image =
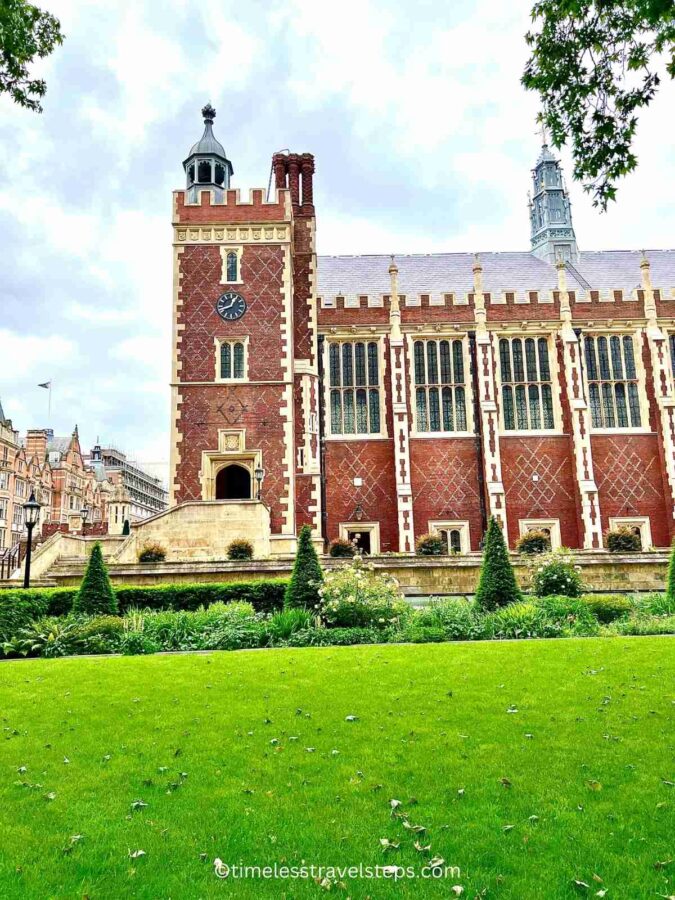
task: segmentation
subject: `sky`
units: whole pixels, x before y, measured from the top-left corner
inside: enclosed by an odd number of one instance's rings
[[[182,161],[203,130],[200,108],[208,101],[218,110],[214,130],[234,164],[234,187],[267,187],[273,151],[314,152],[318,253],[389,253],[528,249],[527,190],[541,140],[536,126],[537,98],[520,87],[530,4],[522,0],[466,2],[371,0],[249,0],[245,3],[222,0],[40,0],[61,22],[66,41],[35,69],[49,83],[42,116],[26,111],[0,96],[0,248],[0,402],[16,428],[52,427],[57,434],[69,434],[77,422],[85,450],[99,437],[165,475],[169,456],[169,400],[171,312],[171,190],[185,186]],[[602,215],[577,183],[570,184],[575,229],[581,250],[675,247],[675,128],[672,124],[675,85],[668,83],[641,117],[636,145],[640,168],[620,186],[617,203]],[[47,392],[36,385],[51,379],[53,386],[51,418]],[[572,173],[568,155],[561,153],[565,170]]]

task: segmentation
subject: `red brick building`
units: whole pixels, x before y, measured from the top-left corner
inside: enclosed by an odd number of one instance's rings
[[[478,550],[490,513],[502,520],[511,546],[527,529],[548,528],[554,545],[601,549],[605,530],[624,523],[639,531],[644,547],[669,545],[674,535],[675,461],[675,251],[579,252],[559,163],[545,145],[533,173],[530,251],[505,253],[316,257],[312,155],[275,154],[273,191],[253,190],[245,200],[229,186],[233,168],[212,132],[214,110],[205,107],[205,133],[186,158],[187,188],[174,193],[174,340],[171,502],[257,499],[260,470],[266,473],[259,494],[270,509],[272,546],[290,548],[301,524],[308,523],[327,540],[357,534],[370,552],[412,551],[418,536],[431,530],[443,532],[451,550]]]

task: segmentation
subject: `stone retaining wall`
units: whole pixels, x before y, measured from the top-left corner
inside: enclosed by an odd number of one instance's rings
[[[209,561],[169,562],[148,564],[128,563],[113,563],[108,567],[114,584],[155,584],[183,582],[219,582],[288,577],[294,561],[290,558],[249,561]],[[438,594],[473,594],[477,584],[481,560],[479,553],[459,557],[426,558],[401,556],[373,556],[369,561],[379,570],[388,572],[398,579],[406,593],[423,595]],[[582,571],[582,578],[589,591],[603,592],[662,591],[665,587],[668,559],[667,552],[655,552],[620,555],[605,553],[578,553],[575,558]],[[49,571],[48,577],[62,586],[78,584],[82,576],[82,565],[69,562],[57,564]],[[519,583],[525,588],[529,585],[532,569],[515,555],[513,561]],[[342,565],[349,561],[324,558],[322,563],[326,569]]]

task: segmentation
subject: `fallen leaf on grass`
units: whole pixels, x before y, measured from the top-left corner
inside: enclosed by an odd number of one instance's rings
[[[132,852],[129,848],[128,854],[131,859],[136,859],[146,855],[145,850],[139,849]]]
[[[358,717],[354,715],[349,715],[345,717],[345,721],[349,722],[353,722],[358,721]]]
[[[587,785],[590,790],[597,792],[602,790],[602,785],[599,781],[595,780],[588,780]]]
[[[500,779],[500,783],[506,788],[510,788],[512,785],[512,783],[508,778],[504,777]]]
[[[383,851],[399,849],[401,843],[397,842],[393,842],[386,838],[380,838],[380,844],[383,849]]]
[[[139,799],[131,802],[131,810],[136,811],[147,807],[149,805],[143,801]]]

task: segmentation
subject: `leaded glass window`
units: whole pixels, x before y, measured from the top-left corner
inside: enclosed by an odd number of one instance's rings
[[[553,407],[551,376],[549,358],[548,341],[545,337],[501,338],[499,342],[499,367],[501,379],[501,393],[504,430],[530,430],[553,429],[555,425]]]
[[[621,428],[640,427],[642,423],[639,395],[639,384],[636,370],[634,341],[632,335],[618,335],[604,336],[587,336],[584,341],[586,374],[592,426],[596,428]]]
[[[331,434],[336,435],[367,434],[379,434],[381,429],[379,370],[378,342],[367,342],[335,341],[328,344],[329,403]]]
[[[227,282],[238,282],[238,257],[236,252],[231,251],[227,253],[226,264],[226,276]]]
[[[414,401],[416,428],[417,432],[465,432],[467,428],[467,401],[465,381],[465,372],[462,340],[415,340],[413,348],[415,394]]]
[[[239,341],[223,341],[220,345],[220,379],[243,379],[245,376],[245,350],[243,342]]]

